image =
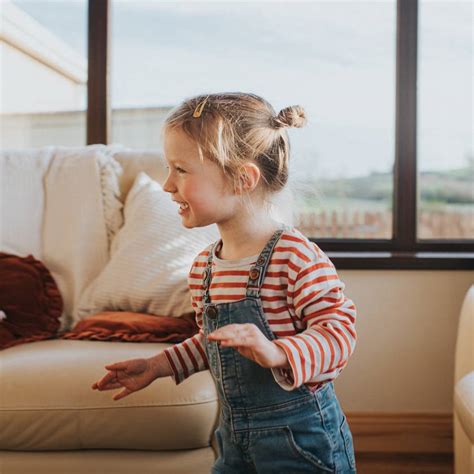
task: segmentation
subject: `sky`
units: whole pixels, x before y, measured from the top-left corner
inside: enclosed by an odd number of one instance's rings
[[[112,26],[111,95],[113,107],[132,107],[172,106],[195,94],[236,90],[253,92],[263,96],[278,110],[297,103],[305,108],[309,120],[306,128],[289,130],[295,172],[326,177],[349,177],[391,171],[394,158],[394,121],[396,0],[345,0],[293,2],[249,1],[175,2],[112,0]],[[421,0],[419,13],[418,142],[419,169],[427,170],[459,168],[466,165],[467,157],[473,155],[472,124],[473,5],[471,1],[445,0]],[[85,57],[86,55],[86,1],[64,0],[13,1]]]

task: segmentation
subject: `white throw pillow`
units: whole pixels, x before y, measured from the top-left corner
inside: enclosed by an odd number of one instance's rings
[[[187,279],[193,260],[200,251],[220,237],[216,225],[200,228],[187,229],[182,225],[177,206],[157,182],[152,180],[146,173],[140,172],[125,200],[124,213],[124,226],[119,230],[112,243],[110,261],[81,297],[75,322],[88,316],[104,310],[120,310],[178,317],[193,311]]]

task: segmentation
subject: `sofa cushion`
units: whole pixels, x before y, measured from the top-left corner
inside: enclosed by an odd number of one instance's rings
[[[195,320],[194,312],[179,318],[123,311],[113,312],[105,311],[79,321],[72,330],[61,335],[61,338],[78,340],[82,339],[112,341],[149,342],[181,342],[196,334],[199,329]]]
[[[65,320],[60,329],[70,329],[77,309],[80,296],[89,283],[97,276],[108,261],[111,240],[123,223],[122,206],[118,196],[118,176],[121,172],[121,167],[111,156],[112,151],[102,145],[92,145],[84,148],[58,148],[45,179],[46,203],[43,233],[43,261],[54,276],[63,297],[65,309]]]
[[[216,456],[211,447],[189,450],[149,451],[127,450],[91,450],[30,452],[0,451],[0,473],[5,474],[117,474],[210,474]]]
[[[63,304],[59,290],[51,274],[42,262],[36,259],[31,255],[23,257],[0,252],[0,308],[2,315],[0,322],[0,350],[23,343],[55,337],[60,325],[59,319],[62,313]]]
[[[218,417],[218,402],[214,383],[208,371],[198,373],[177,386],[170,377],[159,379],[144,389],[117,401],[112,400],[115,390],[99,392],[91,389],[91,384],[106,373],[104,366],[110,363],[140,357],[149,357],[171,345],[166,343],[142,343],[62,340],[58,339],[31,343],[6,349],[0,355],[0,371],[2,382],[0,402],[0,449],[19,450],[119,449],[161,450],[202,448],[208,446]]]

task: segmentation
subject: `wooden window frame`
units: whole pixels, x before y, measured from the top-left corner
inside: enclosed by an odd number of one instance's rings
[[[474,240],[421,240],[416,237],[417,218],[417,72],[418,0],[397,0],[396,67],[396,111],[393,210],[393,238],[389,240],[377,239],[344,239],[312,238],[328,255],[339,269],[415,269],[474,270]],[[109,64],[110,60],[110,16],[111,0],[89,0],[88,21],[88,72],[87,144],[109,143],[111,116]]]

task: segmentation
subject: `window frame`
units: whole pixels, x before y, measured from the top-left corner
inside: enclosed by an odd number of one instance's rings
[[[397,0],[396,29],[396,71],[395,146],[392,239],[365,239],[309,238],[327,253],[338,269],[415,269],[474,270],[474,240],[435,239],[425,240],[417,239],[416,233],[417,221],[417,96],[418,0]],[[108,144],[110,136],[111,114],[110,92],[111,84],[109,71],[110,57],[110,36],[111,0],[88,0],[88,72],[87,144],[101,143]]]

